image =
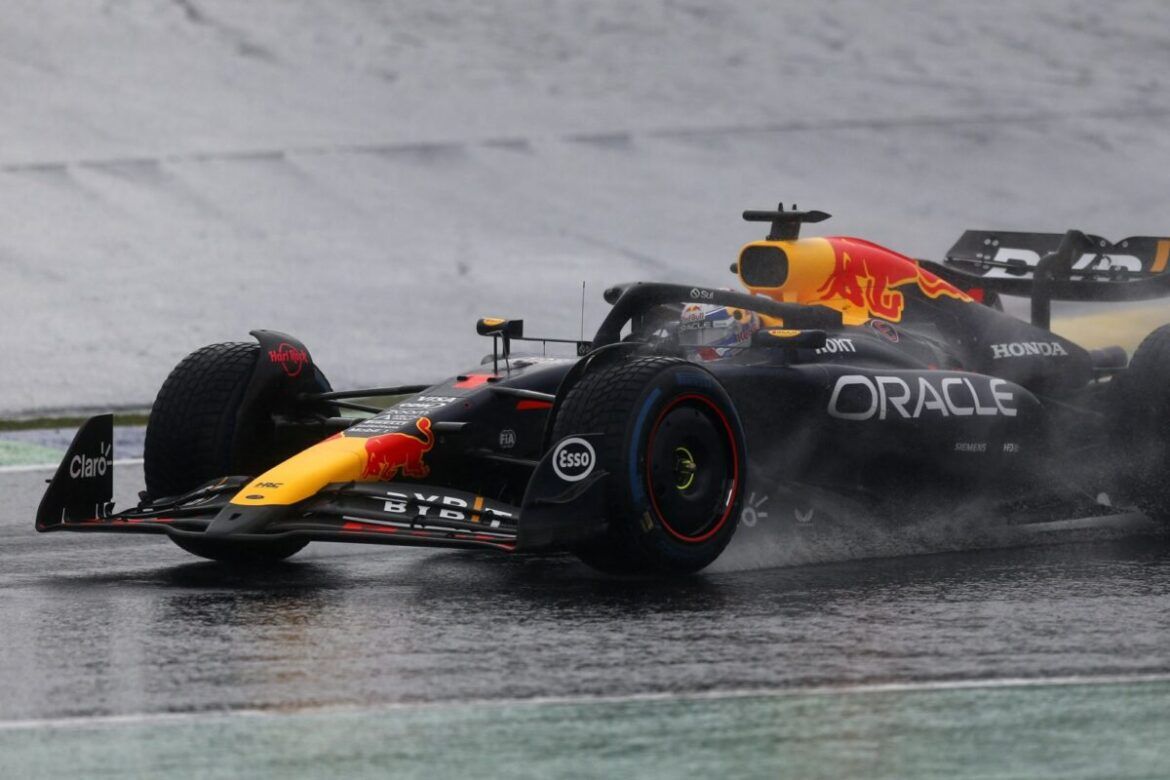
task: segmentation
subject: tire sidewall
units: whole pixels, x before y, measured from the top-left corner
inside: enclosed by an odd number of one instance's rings
[[[744,493],[747,465],[743,430],[732,400],[714,376],[700,366],[685,363],[668,367],[659,373],[645,386],[631,409],[616,462],[604,464],[610,472],[611,488],[611,523],[620,523],[627,541],[639,548],[643,555],[659,569],[683,572],[695,571],[713,562],[728,544],[736,529]],[[728,430],[735,471],[733,494],[715,528],[702,535],[700,540],[686,541],[670,529],[664,517],[651,499],[648,475],[648,451],[654,427],[666,410],[689,397],[700,399],[700,403],[716,411]]]

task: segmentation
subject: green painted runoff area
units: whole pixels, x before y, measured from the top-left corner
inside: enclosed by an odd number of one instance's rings
[[[64,456],[64,451],[27,442],[0,439],[0,466],[16,466],[50,464],[56,464]]]
[[[234,715],[222,714],[57,724],[0,724],[0,753],[11,776],[44,778],[115,777],[445,778],[491,777],[830,778],[1142,778],[1165,777],[1170,758],[1169,682],[1149,682],[882,691],[796,692],[754,696],[574,701],[559,703],[485,703]]]

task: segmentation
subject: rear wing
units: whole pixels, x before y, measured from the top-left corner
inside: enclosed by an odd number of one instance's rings
[[[1132,237],[1115,243],[1073,229],[1064,234],[984,231],[968,230],[947,253],[944,264],[925,262],[927,267],[958,286],[1032,298],[1032,324],[1049,328],[1050,301],[1123,301],[1146,300],[1170,296],[1170,273],[1166,273],[1170,259],[1170,238]]]

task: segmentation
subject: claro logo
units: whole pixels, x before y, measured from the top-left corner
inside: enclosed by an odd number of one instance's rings
[[[112,444],[108,442],[102,442],[99,447],[99,453],[95,458],[82,454],[77,454],[69,461],[69,476],[74,479],[81,479],[105,476],[111,467],[111,460]]]
[[[837,379],[828,404],[828,415],[843,420],[862,420],[896,418],[916,419],[926,416],[1000,416],[1013,417],[1017,415],[1016,397],[1006,380],[993,378],[949,376],[941,378],[920,376],[915,379],[892,376],[843,375]]]

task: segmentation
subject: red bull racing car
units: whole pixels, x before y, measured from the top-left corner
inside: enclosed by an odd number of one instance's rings
[[[916,501],[943,512],[977,498],[996,503],[988,523],[1064,517],[1109,506],[1135,506],[1158,519],[1170,519],[1167,449],[1170,422],[1170,328],[1149,335],[1131,360],[1120,347],[1089,351],[1048,330],[1051,300],[1145,300],[1170,294],[1170,239],[1138,237],[1113,244],[1094,236],[967,231],[942,263],[915,260],[858,238],[799,237],[802,226],[828,217],[827,213],[777,209],[745,213],[745,219],[771,223],[768,237],[743,246],[732,269],[746,291],[657,283],[624,284],[605,291],[612,307],[591,340],[573,342],[574,357],[536,357],[513,347],[556,339],[527,338],[519,320],[482,319],[476,329],[492,339],[493,355],[477,366],[436,384],[334,391],[304,345],[286,334],[254,330],[255,343],[216,344],[191,353],[168,376],[153,406],[145,441],[145,490],[137,507],[115,512],[112,503],[112,417],[101,415],[84,423],[43,498],[36,521],[37,530],[166,534],[183,550],[230,562],[274,561],[290,556],[313,540],[488,549],[509,552],[568,550],[605,572],[696,572],[716,559],[735,533],[751,490],[782,491],[797,503],[796,519],[829,506],[897,522]],[[1001,293],[1032,298],[1032,322],[1006,315],[998,304]],[[384,408],[355,399],[401,397]]]

